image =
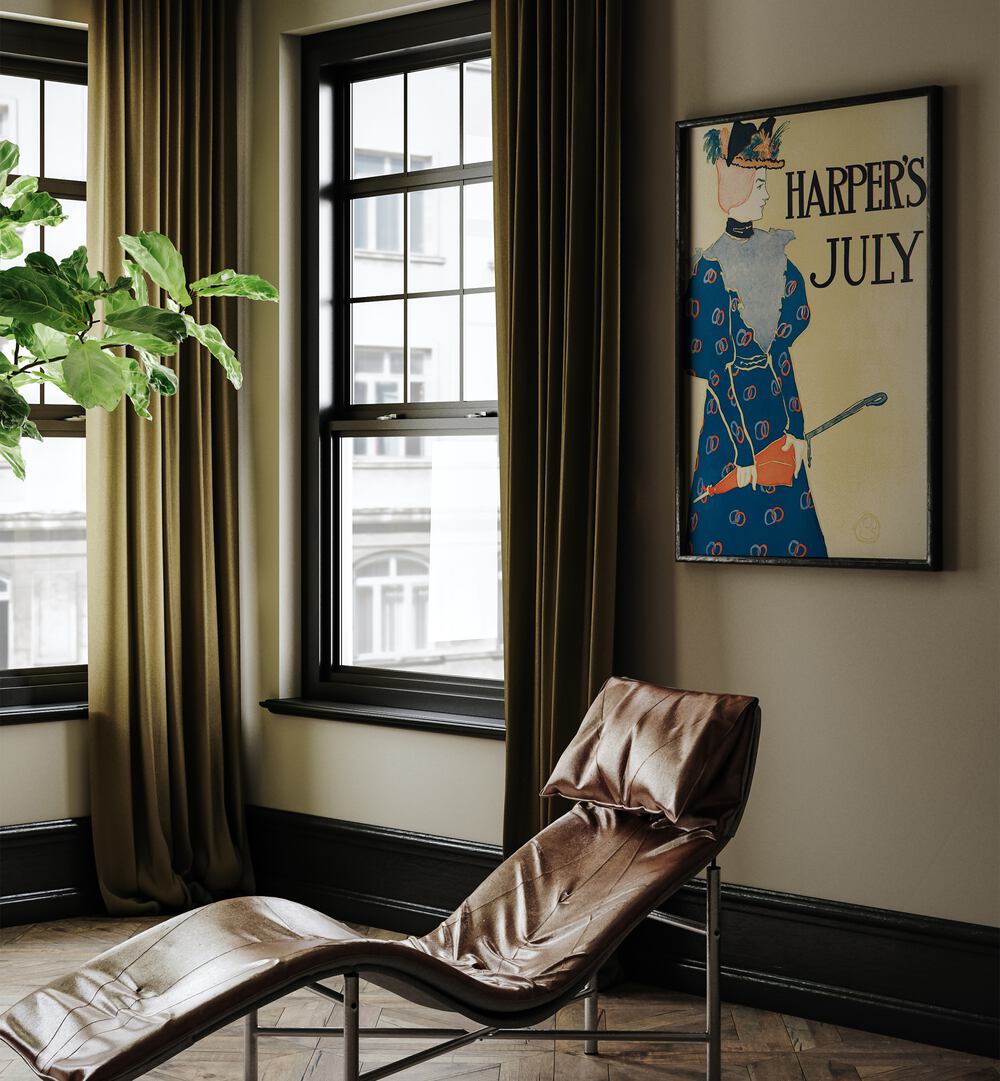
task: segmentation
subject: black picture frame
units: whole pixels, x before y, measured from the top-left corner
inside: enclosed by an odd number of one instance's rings
[[[675,312],[675,560],[681,562],[743,563],[872,569],[941,570],[941,185],[942,166],[941,143],[942,87],[924,86],[896,91],[748,110],[678,121],[675,126],[676,211]],[[693,513],[695,470],[701,450],[701,430],[692,456],[692,385],[696,382],[689,373],[693,340],[688,293],[695,253],[691,238],[691,158],[708,150],[694,143],[696,129],[742,123],[764,128],[766,118],[791,119],[804,114],[920,98],[925,105],[926,131],[925,201],[927,218],[926,257],[926,547],[924,556],[856,556],[836,555],[798,558],[783,551],[765,555],[725,551],[695,550],[693,534],[698,530]],[[872,220],[860,223],[833,213],[828,216],[831,234],[859,234],[871,230]],[[792,208],[791,165],[781,174],[788,186],[788,210]],[[899,153],[898,145],[886,146],[887,153]],[[733,304],[743,311],[741,298],[733,296]],[[886,212],[898,208],[888,205],[874,208]],[[832,260],[836,260],[837,246],[832,243]],[[702,489],[701,501],[708,498]],[[808,506],[812,508],[810,489]]]

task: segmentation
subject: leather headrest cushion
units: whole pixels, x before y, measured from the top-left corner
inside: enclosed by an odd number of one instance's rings
[[[669,822],[685,826],[685,811],[712,801],[713,789],[721,784],[728,790],[737,791],[727,773],[744,767],[744,762],[727,761],[744,741],[740,735],[743,720],[750,721],[757,706],[756,698],[674,690],[614,676],[607,681],[585,717],[578,732],[564,752],[542,792],[665,817]]]

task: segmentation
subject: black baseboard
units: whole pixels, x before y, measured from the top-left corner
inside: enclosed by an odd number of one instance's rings
[[[1000,1005],[1000,930],[985,927],[723,884],[723,996],[729,1001],[979,1054],[999,1056],[997,1018]],[[248,809],[248,825],[259,892],[293,898],[341,919],[412,933],[425,933],[452,911],[501,860],[496,846],[254,807]],[[619,959],[628,978],[701,994],[704,978],[701,939],[647,920],[623,946]],[[701,919],[705,883],[696,881],[683,888],[663,910]]]
[[[104,912],[96,879],[89,817],[17,825],[0,826],[0,926],[9,926]]]
[[[1000,929],[723,883],[723,892],[722,996],[728,1001],[992,1057],[1000,1057]],[[621,960],[627,972],[638,980],[701,994],[705,969],[702,941],[671,927],[646,921],[624,943]],[[662,907],[669,913],[697,919],[704,918],[705,883],[696,879]]]
[[[420,935],[436,927],[500,862],[500,850],[496,846],[258,807],[247,807],[247,823],[258,892],[294,899],[343,920]]]

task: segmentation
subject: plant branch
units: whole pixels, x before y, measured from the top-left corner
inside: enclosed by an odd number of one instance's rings
[[[77,337],[81,343],[85,343],[87,334],[91,331],[96,321],[96,316],[91,316],[88,325],[85,330],[77,333]]]
[[[27,372],[32,369],[50,363],[62,360],[67,359],[67,354],[61,356],[48,358],[36,359],[29,363],[19,367],[15,367],[14,369],[7,373],[8,378]]]

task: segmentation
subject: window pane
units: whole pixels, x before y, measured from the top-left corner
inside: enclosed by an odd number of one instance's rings
[[[399,294],[403,293],[403,196],[399,194],[355,199],[352,205],[353,255],[352,296]]]
[[[76,401],[51,383],[45,383],[43,388],[44,394],[44,401],[46,405],[61,404],[70,404],[77,405]]]
[[[493,160],[492,139],[491,62],[490,57],[464,64],[464,162],[469,163]]]
[[[67,219],[56,226],[43,227],[43,235],[44,251],[58,261],[69,255],[78,247],[86,244],[86,201],[61,198],[59,200]]]
[[[341,440],[341,663],[448,676],[502,679],[499,595],[499,478],[497,436],[431,435],[424,438],[424,453],[419,459],[407,454],[404,437],[346,437]]]
[[[45,128],[44,135],[45,157],[45,173],[47,177],[86,181],[87,89],[85,85],[46,81],[44,86],[45,102]]]
[[[459,187],[446,187],[410,193],[410,254],[408,292],[414,292],[459,289]]]
[[[0,460],[0,669],[87,663],[86,607],[85,439],[79,438],[48,438],[44,442],[22,441],[28,480],[18,481],[7,464]]]
[[[464,189],[464,288],[495,286],[495,262],[493,228],[493,183],[467,184]]]
[[[409,401],[450,401],[459,399],[459,296],[446,296],[408,301],[408,330],[411,366]]]
[[[4,75],[0,75],[0,138],[17,143],[20,149],[20,160],[14,171],[19,175],[38,175],[40,171],[40,84],[38,80]]]
[[[395,76],[355,83],[352,87],[352,138],[353,177],[358,178],[402,171],[403,154],[403,75]]]
[[[355,404],[403,402],[403,301],[380,301],[352,304],[353,372],[351,401]]]
[[[408,77],[408,95],[407,102],[410,169],[417,170],[459,165],[459,68],[457,64],[410,73]]]
[[[463,396],[465,400],[474,401],[480,400],[493,401],[498,397],[496,340],[496,310],[495,293],[472,294],[464,296],[464,379]]]

